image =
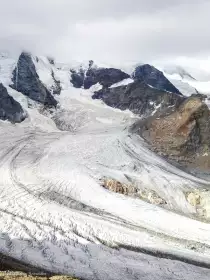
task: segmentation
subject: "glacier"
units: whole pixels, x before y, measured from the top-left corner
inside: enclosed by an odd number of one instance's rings
[[[176,168],[148,149],[146,143],[138,136],[130,133],[129,128],[139,117],[130,112],[108,107],[101,100],[91,100],[92,92],[101,85],[94,85],[90,90],[76,89],[71,86],[68,65],[51,66],[47,59],[41,58],[35,63],[40,79],[49,89],[53,83],[50,74],[53,68],[56,78],[60,79],[63,90],[60,95],[55,97],[61,107],[52,113],[52,118],[40,113],[37,107],[29,107],[27,98],[10,87],[11,73],[15,65],[15,60],[4,58],[0,60],[1,68],[0,78],[7,88],[10,95],[19,102],[27,112],[28,118],[19,125],[0,120],[0,253],[8,257],[12,257],[26,264],[51,272],[67,274],[88,280],[95,279],[103,280],[136,279],[154,280],[165,279],[210,279],[210,226],[209,222],[210,210],[209,178],[199,178]],[[111,192],[102,187],[100,181],[104,177],[135,185],[139,190],[144,189],[153,190],[168,203],[163,207],[135,198]],[[205,220],[196,207],[186,201],[186,192],[201,191],[204,195],[201,211],[205,212]],[[130,79],[123,83],[128,84]]]

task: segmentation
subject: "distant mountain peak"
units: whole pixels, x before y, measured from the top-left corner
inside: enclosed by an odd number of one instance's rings
[[[162,90],[174,93],[181,94],[179,90],[164,76],[163,72],[162,72],[153,66],[149,64],[142,64],[144,65],[137,66],[135,70],[132,75],[132,78],[135,80],[143,81],[147,84],[151,86],[160,90]]]
[[[176,74],[180,75],[181,78],[184,79],[196,80],[190,73],[180,66],[168,66],[164,68],[164,72],[171,75]]]

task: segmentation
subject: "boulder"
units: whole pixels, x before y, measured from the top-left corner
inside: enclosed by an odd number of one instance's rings
[[[133,195],[137,193],[138,191],[134,186],[125,184],[122,183],[113,179],[111,179],[105,178],[102,182],[102,186],[107,189],[113,192],[114,192],[126,195]]]
[[[13,72],[13,76],[12,79],[13,85],[12,83],[11,87],[25,95],[31,99],[40,103],[48,107],[56,107],[57,103],[57,102],[51,94],[50,92],[44,85],[40,80],[38,75],[32,58],[30,54],[23,52],[20,56],[16,67]]]
[[[13,123],[17,123],[21,122],[26,118],[26,114],[19,103],[13,99],[13,97],[9,95],[7,89],[2,85],[4,84],[0,83],[0,119],[3,120],[7,120]]]
[[[160,90],[166,91],[174,93],[181,94],[177,88],[164,76],[163,72],[148,64],[144,64],[137,67],[132,75],[132,77],[134,80],[143,81],[147,84],[151,86]]]

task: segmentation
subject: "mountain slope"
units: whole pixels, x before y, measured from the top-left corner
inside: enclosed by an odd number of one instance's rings
[[[19,122],[23,121],[26,117],[26,114],[21,106],[18,102],[14,100],[14,98],[9,95],[6,88],[4,87],[2,83],[0,83],[0,119],[3,120],[8,120],[12,122],[12,123]]]
[[[144,65],[137,66],[135,70],[132,75],[132,76],[135,80],[142,81],[151,86],[157,89],[166,91],[174,93],[181,94],[177,88],[164,76],[163,72],[162,72],[153,66],[152,66],[148,64],[144,64]]]
[[[187,167],[192,166],[196,169],[202,169],[208,172],[210,164],[209,152],[210,150],[210,112],[206,104],[197,96],[193,96],[180,103],[176,110],[168,110],[167,113],[162,112],[137,123],[135,127],[139,132],[155,149],[171,159],[178,161],[178,163]]]
[[[200,179],[173,166],[148,149],[147,144],[137,135],[129,132],[129,127],[141,118],[130,111],[110,107],[100,100],[92,100],[93,91],[100,85],[96,85],[88,90],[73,87],[71,83],[71,65],[52,64],[46,59],[39,59],[33,62],[40,81],[58,103],[56,109],[50,110],[38,101],[33,103],[29,96],[8,87],[12,74],[13,67],[7,67],[12,71],[2,75],[9,93],[14,97],[28,113],[28,118],[21,123],[14,125],[8,122],[0,121],[1,134],[0,143],[0,252],[4,255],[45,270],[71,275],[82,279],[117,280],[121,279],[172,280],[183,279],[188,280],[199,278],[208,280],[210,276],[210,226],[208,222],[210,217],[209,202],[209,178]],[[102,186],[105,178],[136,188],[138,197],[133,197],[109,191]],[[169,103],[167,96],[176,96],[176,100],[183,99],[180,95],[159,91],[141,83],[137,83],[143,96],[145,92],[157,99],[164,96]],[[52,70],[62,89],[60,95],[52,95],[50,89],[53,84]],[[131,83],[123,86],[105,89],[116,94],[120,90],[130,89],[130,96],[134,94],[132,90],[136,83]],[[155,204],[150,196],[154,192],[167,203],[160,205]],[[194,205],[188,196],[193,197],[199,195],[200,203]],[[146,194],[146,199],[141,197],[142,193]]]
[[[120,69],[99,67],[95,66],[93,61],[89,61],[89,66],[85,68],[81,67],[77,70],[73,69],[71,69],[71,82],[75,88],[82,88],[88,89],[92,87],[93,85],[98,84],[102,85],[104,87],[108,87],[121,81],[130,77],[130,76],[121,70]]]
[[[198,93],[198,92],[202,94],[210,95],[210,74],[209,77],[208,81],[205,74],[205,78],[203,81],[200,77],[196,79],[188,72],[182,68],[180,67],[165,67],[164,71],[164,75],[170,80],[170,82],[174,84],[184,95],[189,96],[192,94]]]
[[[104,88],[94,93],[92,97],[94,99],[100,99],[104,101],[109,106],[123,110],[129,109],[131,111],[136,114],[142,115],[146,115],[151,114],[156,110],[160,109],[161,110],[170,106],[175,106],[182,101],[183,97],[177,94],[159,90],[152,88],[143,82],[136,81],[125,86],[120,86],[112,88]]]
[[[17,65],[13,72],[13,76],[12,79],[13,85],[12,83],[11,87],[29,97],[33,100],[50,107],[56,107],[57,103],[53,96],[51,94],[48,90],[43,84],[40,80],[35,68],[31,55],[27,53],[22,53],[19,58]]]

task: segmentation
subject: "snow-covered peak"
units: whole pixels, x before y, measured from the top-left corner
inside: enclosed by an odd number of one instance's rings
[[[186,71],[183,67],[177,66],[167,66],[160,69],[164,71],[164,75],[181,91],[184,95],[189,96],[192,94],[199,92],[199,93],[204,94],[210,95],[210,77],[209,75],[209,80],[201,79],[197,78],[197,75],[196,77],[187,70]]]
[[[184,79],[189,80],[196,80],[191,74],[182,67],[180,66],[167,66],[165,67],[164,67],[163,71],[167,74],[168,74],[174,77],[174,79],[178,79],[180,80]]]

